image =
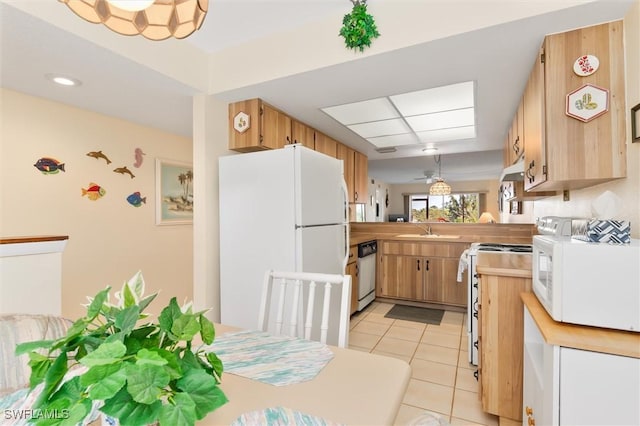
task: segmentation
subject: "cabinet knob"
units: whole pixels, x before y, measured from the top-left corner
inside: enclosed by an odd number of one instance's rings
[[[531,417],[528,417],[528,425],[531,426],[535,426],[535,419]]]
[[[420,271],[420,260],[418,260],[420,259],[416,260],[417,264],[417,271]]]
[[[531,407],[527,406],[526,406],[525,410],[525,414],[528,416],[531,416],[533,413],[533,409]]]

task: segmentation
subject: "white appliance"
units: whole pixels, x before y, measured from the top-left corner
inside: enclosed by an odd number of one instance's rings
[[[281,149],[227,156],[219,158],[220,246],[220,298],[222,323],[248,329],[257,329],[260,300],[265,272],[270,269],[288,271],[344,274],[348,258],[349,245],[348,202],[346,185],[343,176],[343,162],[300,145],[289,145]],[[337,334],[328,336],[328,343],[337,344]],[[339,301],[336,297],[336,305],[331,308],[339,311]]]
[[[468,276],[467,280],[468,284],[467,323],[468,343],[468,362],[474,365],[478,365],[478,336],[479,332],[478,321],[478,305],[480,298],[480,289],[478,284],[477,265],[477,254],[480,252],[502,252],[512,254],[530,254],[533,247],[529,244],[486,243],[472,243],[467,253]],[[477,372],[473,374],[478,379]]]
[[[630,244],[615,245],[611,244],[587,242],[568,236],[559,236],[552,232],[546,235],[537,235],[533,237],[533,291],[550,316],[556,321],[584,325],[640,332],[640,240],[632,239]]]
[[[357,264],[359,280],[358,281],[358,306],[357,310],[361,311],[375,299],[375,288],[377,241],[374,240],[358,244],[358,257]]]

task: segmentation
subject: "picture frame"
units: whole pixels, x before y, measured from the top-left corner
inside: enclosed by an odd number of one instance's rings
[[[165,159],[156,158],[156,225],[181,225],[193,223],[193,167],[191,163],[177,161]]]
[[[631,122],[632,142],[635,143],[640,142],[640,103],[631,108]]]

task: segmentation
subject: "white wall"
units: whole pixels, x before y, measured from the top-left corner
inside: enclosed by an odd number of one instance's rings
[[[534,217],[539,217],[551,215],[592,218],[591,201],[606,191],[611,191],[622,200],[622,207],[618,214],[610,219],[627,220],[631,221],[632,238],[640,238],[640,143],[631,143],[631,122],[627,119],[627,178],[580,190],[570,191],[570,201],[564,202],[561,195],[534,202]],[[625,40],[626,80],[626,95],[627,110],[640,102],[640,1],[637,1],[633,6],[624,19]]]
[[[155,226],[155,157],[187,162],[192,160],[191,140],[120,120],[1,88],[0,99],[2,103],[0,153],[3,161],[0,170],[0,236],[69,235],[69,242],[62,256],[62,314],[73,319],[85,313],[86,296],[91,296],[108,285],[117,289],[138,270],[142,270],[147,284],[147,293],[162,291],[149,310],[161,309],[170,297],[176,296],[180,303],[193,297],[193,242],[192,225]],[[64,163],[66,171],[51,175],[43,174],[32,165],[41,157],[53,157]],[[106,196],[96,201],[91,201],[81,195],[81,188],[87,188],[90,182],[95,182],[106,189]],[[137,208],[127,203],[126,196],[139,190],[147,203]],[[142,167],[134,168],[134,150],[139,147],[146,153]],[[86,152],[102,150],[111,160],[112,164],[86,156]],[[136,177],[114,173],[112,169],[126,165]]]

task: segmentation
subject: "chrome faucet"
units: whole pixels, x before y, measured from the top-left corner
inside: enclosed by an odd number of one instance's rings
[[[418,223],[412,222],[412,225],[416,226],[425,231],[425,235],[432,235],[431,227],[428,225],[422,226],[422,225]]]

